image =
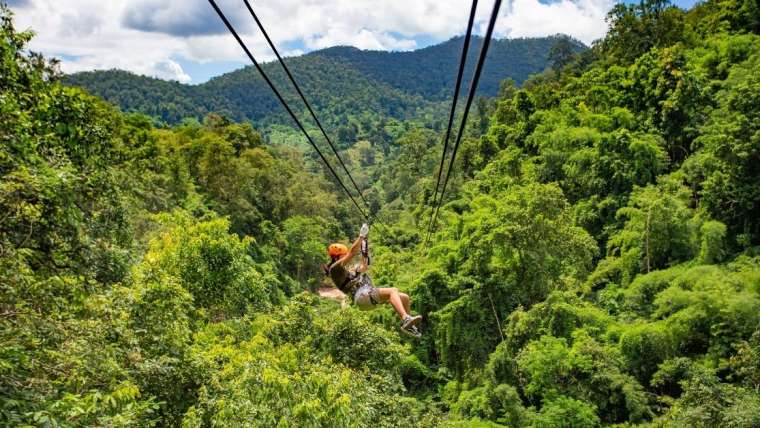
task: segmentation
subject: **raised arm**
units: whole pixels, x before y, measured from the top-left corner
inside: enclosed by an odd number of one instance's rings
[[[361,243],[363,239],[360,235],[354,242],[350,248],[348,253],[344,256],[337,262],[344,266],[350,262],[361,250]]]

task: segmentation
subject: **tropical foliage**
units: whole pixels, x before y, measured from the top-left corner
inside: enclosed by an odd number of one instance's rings
[[[414,311],[425,316],[421,341],[403,337],[390,307],[366,313],[314,296],[324,279],[320,269],[325,244],[354,236],[362,219],[293,130],[280,124],[258,131],[238,113],[215,107],[179,113],[175,125],[164,125],[161,112],[125,113],[82,90],[62,85],[56,63],[26,50],[32,33],[15,31],[8,8],[0,16],[0,426],[272,426],[569,427],[638,426],[760,427],[760,218],[760,10],[753,0],[709,0],[686,12],[659,0],[615,7],[609,14],[610,31],[588,51],[575,51],[573,41],[561,38],[545,54],[553,67],[518,85],[506,79],[495,97],[479,101],[466,130],[434,233],[425,246],[443,134],[428,118],[395,116],[385,97],[366,94],[366,99],[385,108],[354,129],[339,105],[320,112],[331,117],[329,131],[341,135],[341,154],[380,220],[371,230],[372,278],[378,286],[396,286],[412,295]],[[262,100],[253,107],[265,112],[276,107]],[[379,73],[376,62],[363,73]]]

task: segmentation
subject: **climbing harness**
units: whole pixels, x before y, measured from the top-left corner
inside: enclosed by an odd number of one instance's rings
[[[369,249],[368,238],[364,238],[362,241],[361,246],[361,250],[362,256],[366,261],[366,265],[369,266],[371,262],[371,261],[369,253]]]

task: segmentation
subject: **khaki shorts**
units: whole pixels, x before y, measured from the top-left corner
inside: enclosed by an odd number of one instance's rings
[[[353,299],[354,303],[362,310],[370,310],[375,308],[380,303],[378,290],[373,286],[368,276],[364,275],[362,284],[355,293]]]

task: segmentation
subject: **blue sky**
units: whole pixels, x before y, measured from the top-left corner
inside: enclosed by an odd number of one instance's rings
[[[64,72],[118,68],[145,75],[192,84],[202,83],[213,77],[248,65],[247,60],[205,0],[9,0],[18,27],[35,29],[37,35],[31,44],[32,49],[61,59]],[[442,42],[465,31],[470,2],[463,0],[258,0],[252,3],[282,54],[291,56],[335,45],[349,45],[364,49],[411,50]],[[511,0],[503,2],[495,36],[500,37],[535,37],[563,33],[588,43],[604,35],[606,28],[604,17],[616,0]],[[240,0],[216,0],[261,61],[273,60],[273,56]],[[481,0],[476,17],[476,33],[483,32],[492,2]],[[687,8],[695,4],[694,0],[673,0],[676,6]]]

